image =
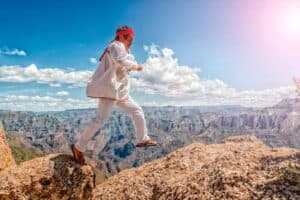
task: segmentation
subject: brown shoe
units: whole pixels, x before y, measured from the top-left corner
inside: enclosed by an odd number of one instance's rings
[[[85,161],[83,152],[82,152],[78,149],[76,148],[74,144],[70,144],[72,145],[70,146],[72,151],[74,160],[79,164],[82,165],[86,164],[85,163]]]
[[[141,142],[136,145],[136,147],[141,147],[156,146],[157,144],[157,142],[153,140],[149,139],[151,140],[148,140]]]

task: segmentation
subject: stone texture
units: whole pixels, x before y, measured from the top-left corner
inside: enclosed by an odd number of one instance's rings
[[[299,183],[300,177],[299,172],[290,169],[290,165],[296,166],[296,168],[300,166],[300,150],[284,148],[273,149],[267,146],[255,137],[247,135],[243,136],[230,137],[217,144],[206,145],[201,143],[194,143],[186,147],[179,149],[165,157],[161,159],[145,164],[138,168],[124,170],[96,187],[93,193],[93,199],[103,199],[107,200],[112,199],[120,200],[135,199],[152,199],[163,200],[168,199],[172,200],[181,199],[275,199],[300,199],[300,187]]]
[[[0,172],[0,199],[6,199],[8,200],[13,199],[17,200],[30,199],[45,199],[49,200],[51,199],[55,200],[60,199],[62,200],[67,199],[87,199],[91,196],[92,190],[94,187],[94,172],[91,166],[88,165],[80,166],[74,162],[71,155],[59,154],[51,154],[45,157],[36,158],[29,161],[26,161],[17,166],[13,166],[5,169]]]
[[[15,161],[12,154],[6,139],[5,133],[3,129],[2,125],[0,125],[0,171],[7,167],[16,165]]]

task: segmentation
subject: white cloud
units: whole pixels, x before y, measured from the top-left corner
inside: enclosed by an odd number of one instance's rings
[[[160,56],[161,54],[158,49],[159,46],[155,44],[151,44],[150,46],[146,46],[145,44],[144,48],[145,52],[146,50],[150,56]]]
[[[97,59],[92,57],[90,59],[89,57],[89,62],[92,64],[97,64]]]
[[[0,54],[7,55],[13,55],[22,56],[26,56],[27,54],[24,50],[14,49],[11,50],[7,48],[2,48],[4,49],[0,49]]]
[[[69,98],[65,99],[58,98],[49,96],[23,96],[13,95],[9,95],[7,96],[0,96],[0,109],[12,110],[17,111],[38,111],[36,112],[43,111],[62,111],[62,110],[78,108],[78,109],[83,108],[89,108],[93,107],[96,108],[97,106],[97,101],[93,99],[86,99],[82,100]]]
[[[179,64],[178,59],[174,57],[174,53],[171,49],[165,48],[160,50],[157,45],[143,46],[150,56],[143,65],[144,67],[143,73],[134,73],[132,80],[132,87],[136,90],[147,94],[164,96],[171,100],[168,102],[162,102],[162,104],[168,103],[171,105],[231,105],[254,106],[260,107],[273,105],[280,101],[281,99],[291,97],[289,98],[295,97],[296,94],[294,86],[288,86],[271,89],[259,90],[245,90],[239,91],[223,82],[222,80],[216,79],[209,80],[205,79],[201,79],[199,75],[200,69],[199,67],[193,68],[189,66]]]
[[[57,92],[56,95],[59,96],[68,96],[69,94],[69,92],[65,91],[59,91],[61,92]]]
[[[59,83],[49,83],[49,86],[52,87],[61,87],[61,84]]]
[[[149,47],[145,46],[145,48],[148,52],[149,56],[145,63],[143,64],[144,68],[143,72],[138,74],[134,77],[132,81],[135,86],[141,91],[145,91],[145,93],[154,94],[160,94],[169,97],[174,97],[178,98],[184,95],[193,96],[197,96],[205,94],[210,93],[217,95],[221,92],[221,90],[225,91],[228,93],[232,92],[233,89],[228,86],[222,81],[217,79],[215,80],[201,80],[198,74],[196,74],[200,72],[199,68],[192,68],[188,66],[178,64],[178,59],[173,57],[174,53],[171,49],[165,48],[160,51],[154,44]]]
[[[21,83],[35,81],[41,84],[48,84],[52,87],[59,87],[63,84],[67,84],[71,85],[75,87],[85,87],[88,80],[91,77],[92,73],[91,71],[76,71],[66,72],[65,70],[57,68],[38,68],[35,64],[31,64],[25,67],[21,67],[16,65],[14,66],[0,66],[0,82],[12,82]]]

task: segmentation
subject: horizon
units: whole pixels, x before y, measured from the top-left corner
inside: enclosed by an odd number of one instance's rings
[[[170,107],[174,107],[179,108],[177,107],[184,108],[213,108],[211,109],[218,108],[223,108],[228,109],[235,108],[250,109],[254,109],[261,110],[267,108],[271,108],[276,106],[282,102],[287,100],[300,99],[300,98],[287,98],[283,99],[273,105],[264,107],[252,107],[237,105],[193,105],[195,106],[184,105],[142,105],[142,107],[147,108],[158,108],[163,107],[161,108]],[[98,108],[94,107],[89,107],[87,108],[72,108],[61,110],[47,110],[43,111],[23,110],[12,110],[0,109],[0,112],[28,112],[39,113],[58,112],[63,112],[77,110],[94,110]],[[119,108],[117,107],[112,108],[115,110],[119,110]]]
[[[300,2],[295,0],[280,1],[275,0],[240,2],[236,0],[229,0],[225,2],[210,2],[193,0],[185,2],[179,0],[171,1],[118,1],[113,4],[101,1],[81,1],[41,2],[32,0],[27,2],[19,1],[2,1],[0,14],[7,20],[1,20],[0,25],[4,31],[0,32],[0,109],[15,111],[41,112],[96,108],[98,100],[85,97],[86,83],[97,67],[99,56],[113,37],[117,26],[126,24],[134,28],[136,35],[132,48],[136,60],[144,66],[144,71],[131,73],[131,96],[140,106],[236,106],[262,108],[275,105],[283,99],[297,97],[296,89],[291,78],[300,76]]]

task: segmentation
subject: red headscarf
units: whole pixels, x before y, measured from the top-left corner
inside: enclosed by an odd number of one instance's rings
[[[117,37],[118,36],[123,35],[129,35],[133,37],[134,36],[134,32],[133,29],[129,28],[127,28],[127,29],[116,32]]]

